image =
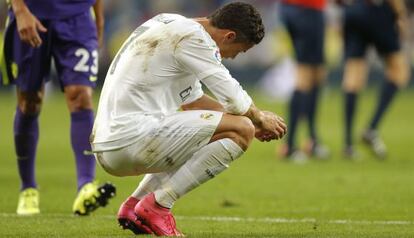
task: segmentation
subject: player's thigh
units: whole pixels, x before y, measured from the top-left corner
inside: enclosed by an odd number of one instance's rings
[[[223,113],[221,112],[201,110],[192,110],[175,113],[164,118],[156,128],[149,128],[149,132],[145,138],[136,143],[135,146],[130,147],[133,157],[136,162],[136,166],[141,166],[148,172],[158,172],[165,171],[179,167],[187,161],[193,154],[204,146],[208,144],[216,130],[221,120]]]
[[[71,85],[82,85],[95,88],[98,70],[98,45],[96,25],[89,11],[70,18],[55,20],[52,29],[55,33],[53,38],[52,53],[54,58],[62,89]]]
[[[410,69],[406,56],[402,51],[400,51],[393,53],[389,54],[384,57],[385,63],[385,69],[386,75],[387,80],[389,80],[393,82],[400,87],[406,86],[409,80],[410,76]]]
[[[10,83],[14,83],[21,92],[36,92],[41,90],[49,73],[50,69],[51,56],[50,53],[50,33],[39,33],[40,36],[43,42],[39,48],[33,48],[28,44],[21,41],[17,31],[17,26],[16,21],[12,16],[5,30],[4,52],[6,73],[4,76],[7,77]],[[48,21],[41,21],[46,27],[50,26]]]
[[[213,136],[210,141],[211,142],[226,138],[233,140],[237,145],[239,145],[241,149],[246,150],[254,137],[255,131],[255,127],[252,122],[248,117],[236,115],[227,114],[223,114],[222,118]]]

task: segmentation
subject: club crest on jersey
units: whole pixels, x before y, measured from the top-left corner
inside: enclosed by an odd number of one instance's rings
[[[200,118],[207,120],[210,120],[215,116],[211,113],[202,113],[201,115],[200,113]]]
[[[220,51],[217,49],[214,55],[217,61],[221,64],[222,59],[221,56]]]

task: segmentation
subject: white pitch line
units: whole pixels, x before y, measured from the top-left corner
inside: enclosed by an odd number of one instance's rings
[[[175,218],[182,220],[195,220],[208,221],[231,222],[244,222],[249,223],[247,222],[266,223],[318,223],[341,224],[350,224],[373,225],[414,225],[414,221],[410,221],[384,220],[383,221],[377,220],[372,221],[368,220],[322,220],[324,219],[319,220],[314,218],[303,218],[299,219],[285,218],[277,218],[267,217],[263,218],[243,217],[226,217],[204,216],[178,216]]]
[[[261,218],[247,217],[239,217],[217,216],[176,216],[176,220],[185,220],[204,221],[227,222],[240,222],[249,223],[253,222],[258,223],[292,223],[290,224],[299,223],[317,223],[340,224],[346,224],[369,225],[414,225],[414,221],[402,220],[353,220],[349,219],[343,220],[338,219],[328,220],[312,218],[302,218],[298,219],[292,218],[285,218],[265,217]],[[63,213],[48,213],[39,215],[42,217],[61,218],[76,217],[75,215]],[[14,213],[0,213],[0,218],[12,218],[25,217]],[[90,217],[98,217],[107,219],[116,220],[116,215],[93,215]]]

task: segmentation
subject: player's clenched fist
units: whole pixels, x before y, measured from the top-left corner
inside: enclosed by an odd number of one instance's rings
[[[258,140],[263,141],[270,141],[276,139],[281,139],[287,132],[287,127],[282,117],[278,116],[275,114],[271,112],[267,111],[262,111],[261,123],[257,125],[256,126],[256,131],[255,136]]]

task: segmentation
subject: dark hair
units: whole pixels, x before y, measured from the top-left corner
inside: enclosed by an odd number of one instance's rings
[[[222,29],[228,29],[236,32],[236,40],[239,42],[245,42],[257,44],[263,39],[264,35],[264,28],[261,17],[258,11],[251,5],[246,3],[238,2],[233,2],[222,7],[213,12],[208,18],[213,26]]]

